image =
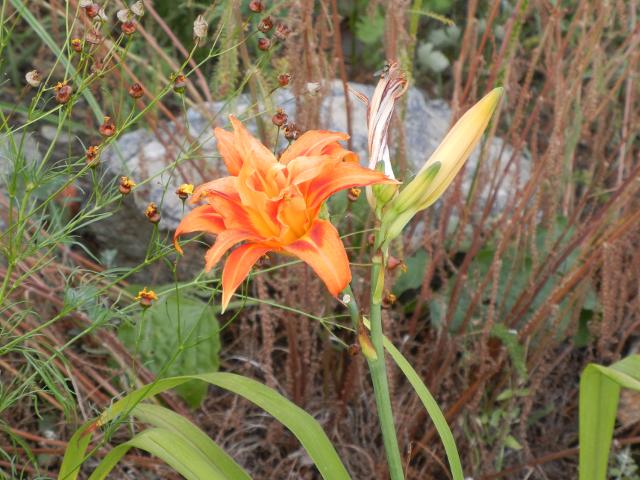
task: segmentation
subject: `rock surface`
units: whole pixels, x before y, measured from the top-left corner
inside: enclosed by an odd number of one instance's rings
[[[132,207],[141,213],[151,200],[160,206],[162,215],[161,228],[170,231],[176,227],[183,215],[183,205],[174,193],[181,183],[198,184],[213,177],[226,174],[216,150],[211,128],[213,117],[220,124],[225,124],[227,115],[231,113],[241,116],[250,109],[249,95],[241,95],[231,103],[216,102],[189,109],[185,117],[178,118],[177,124],[167,124],[158,137],[148,130],[141,129],[124,134],[114,146],[103,153],[102,161],[112,176],[129,175],[137,181],[153,177],[134,191]],[[451,110],[444,100],[428,100],[419,89],[410,88],[407,93],[407,106],[404,118],[406,159],[409,171],[416,172],[444,137],[450,125]],[[321,122],[324,127],[340,131],[348,131],[344,96],[341,81],[332,81],[322,102]],[[350,100],[352,117],[352,146],[365,164],[367,159],[366,106],[352,96]],[[508,198],[528,177],[528,162],[519,162],[521,172],[507,173],[493,210],[501,210]],[[484,168],[504,167],[511,156],[511,148],[503,145],[502,139],[494,139],[488,150]],[[295,120],[295,102],[289,90],[278,90],[274,96],[274,105],[283,107],[290,118]],[[104,229],[104,221],[96,233],[98,241],[110,243],[121,237],[117,226],[121,223],[116,215],[111,221],[113,228]],[[462,188],[468,191],[479,156],[478,148],[469,160]],[[351,84],[351,88],[371,97],[374,89],[373,85]],[[255,122],[247,122],[248,128],[256,132]],[[187,126],[190,139],[185,139],[183,132]],[[142,223],[145,217],[139,217]]]

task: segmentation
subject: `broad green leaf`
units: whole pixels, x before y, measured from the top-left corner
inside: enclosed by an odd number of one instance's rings
[[[116,447],[104,458],[89,478],[89,480],[103,480],[130,448],[135,447],[148,452],[164,461],[188,480],[236,480],[226,476],[208,459],[181,436],[175,435],[172,430],[161,428],[152,428],[139,433],[127,442]]]
[[[133,416],[150,425],[170,431],[192,445],[194,449],[198,450],[207,458],[228,478],[236,480],[250,480],[251,478],[245,470],[241,467],[219,446],[206,434],[187,419],[167,408],[152,404],[140,403],[132,411]]]
[[[216,371],[219,366],[219,352],[220,348],[219,325],[215,315],[216,309],[199,299],[182,295],[179,298],[173,293],[162,297],[137,320],[138,325],[122,325],[117,333],[130,352],[135,350],[138,326],[142,328],[138,353],[144,365],[154,373],[159,374],[178,349],[180,344],[179,330],[187,345],[163,375],[176,376]],[[176,390],[192,407],[197,407],[205,397],[207,390],[206,383],[194,381],[179,386]]]
[[[100,416],[99,421],[101,425],[114,419],[127,416],[145,399],[191,380],[201,380],[240,395],[252,402],[270,414],[290,430],[300,441],[319,471],[323,478],[334,480],[350,479],[349,475],[332,445],[319,423],[309,414],[274,390],[254,380],[236,374],[223,372],[189,375],[162,379],[134,391],[116,402]]]
[[[608,459],[612,441],[616,413],[621,387],[640,391],[640,355],[632,355],[608,367],[594,364],[589,364],[582,373],[580,383],[579,408],[579,440],[580,444],[579,475],[579,480],[605,480],[607,473]]]
[[[407,270],[399,276],[393,286],[393,293],[398,297],[407,291],[419,288],[422,284],[427,264],[427,253],[424,249],[420,249],[413,255],[405,259]]]

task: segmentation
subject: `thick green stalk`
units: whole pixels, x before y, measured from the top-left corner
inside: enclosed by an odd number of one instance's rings
[[[402,480],[404,476],[393,417],[386,370],[381,313],[381,295],[383,288],[384,281],[383,258],[378,258],[373,261],[371,281],[371,303],[370,308],[371,338],[377,358],[368,360],[369,369],[373,383],[376,403],[390,474],[391,480]]]

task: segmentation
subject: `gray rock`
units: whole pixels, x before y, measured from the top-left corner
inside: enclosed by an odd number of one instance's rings
[[[109,173],[114,176],[129,175],[137,181],[152,178],[134,191],[132,207],[141,213],[151,200],[160,206],[162,215],[161,227],[168,231],[175,229],[183,215],[183,205],[174,193],[181,183],[199,184],[206,180],[227,174],[218,156],[211,128],[212,120],[224,125],[229,112],[240,116],[251,108],[249,95],[242,95],[227,104],[223,102],[208,103],[188,110],[186,117],[179,117],[176,124],[165,124],[158,136],[143,128],[124,134],[113,147],[103,153],[102,159]],[[404,113],[405,143],[408,171],[416,172],[436,148],[445,135],[450,125],[451,110],[444,100],[428,100],[419,89],[409,88],[407,95],[407,105]],[[325,128],[347,132],[347,119],[342,82],[335,80],[329,85],[328,93],[322,101],[321,122]],[[366,164],[367,147],[366,106],[351,95],[350,104],[352,119],[352,147]],[[518,162],[507,173],[493,208],[496,212],[502,209],[508,200],[529,177],[528,163],[527,159]],[[511,157],[511,148],[496,137],[489,147],[479,175],[497,168],[502,171]],[[273,105],[283,107],[290,117],[295,119],[295,100],[289,90],[278,90],[274,96]],[[467,193],[479,161],[479,149],[475,150],[467,165],[462,189]],[[118,225],[122,224],[117,215],[112,218],[113,229],[108,229],[110,242],[118,237]],[[372,85],[350,84],[351,88],[371,97],[374,89]],[[97,241],[104,241],[104,221],[96,231]],[[480,189],[481,198],[488,198],[488,189]],[[256,132],[255,122],[247,122],[248,128]],[[184,135],[185,128],[188,128],[189,138]]]

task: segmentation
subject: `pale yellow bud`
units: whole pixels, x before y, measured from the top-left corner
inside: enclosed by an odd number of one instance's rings
[[[443,193],[453,180],[464,164],[480,140],[502,96],[503,88],[499,87],[493,90],[479,101],[460,118],[449,132],[436,150],[422,168],[418,175],[439,161],[441,166],[437,174],[425,192],[419,206],[419,210],[425,209],[435,202]]]

